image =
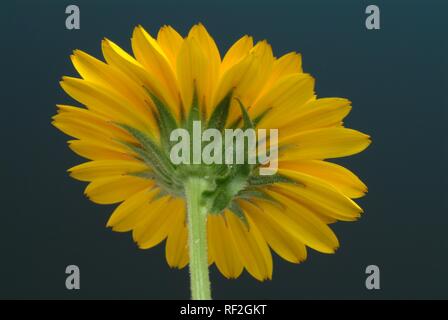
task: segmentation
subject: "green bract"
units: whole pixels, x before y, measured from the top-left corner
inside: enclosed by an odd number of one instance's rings
[[[192,135],[193,121],[202,121],[207,124],[202,129],[218,129],[223,135],[228,119],[230,106],[232,101],[232,92],[228,93],[217,106],[207,122],[204,115],[200,112],[197,95],[194,95],[193,102],[189,112],[186,116],[181,114],[180,124],[165,104],[147,90],[148,95],[156,109],[151,109],[156,119],[160,134],[159,142],[137,129],[128,125],[116,123],[116,125],[132,135],[138,143],[136,144],[120,141],[134,153],[136,157],[144,161],[148,166],[148,170],[131,174],[139,177],[155,180],[164,193],[179,196],[185,197],[185,189],[184,182],[192,176],[201,178],[205,186],[201,196],[203,204],[210,214],[222,214],[225,209],[230,210],[248,226],[246,218],[243,211],[236,200],[241,199],[249,200],[255,198],[277,202],[258,187],[280,182],[285,183],[297,183],[290,179],[278,174],[267,176],[259,175],[258,164],[249,164],[247,160],[242,164],[173,164],[170,159],[170,152],[173,142],[169,140],[171,132],[178,128],[184,128]],[[250,117],[246,108],[241,101],[237,100],[241,111],[241,117],[230,127],[239,127],[243,129],[255,129],[254,121]],[[245,144],[244,154],[248,153],[247,144]],[[256,118],[257,122],[268,112]]]

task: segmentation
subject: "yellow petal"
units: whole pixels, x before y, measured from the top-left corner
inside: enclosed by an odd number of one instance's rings
[[[233,213],[226,211],[225,214],[225,218],[233,237],[237,252],[247,271],[253,276],[260,281],[272,278],[272,268],[273,266],[271,252],[265,240],[255,224],[250,217],[246,217],[250,226],[248,230],[241,220]]]
[[[272,187],[278,190],[284,190],[288,195],[293,197],[310,208],[316,210],[336,219],[341,220],[349,221],[357,219],[363,211],[355,202],[331,185],[323,180],[301,172],[281,168],[279,171],[280,174],[290,178],[298,182],[298,185],[288,184],[278,184]]]
[[[226,71],[221,77],[218,85],[213,104],[215,107],[232,89],[234,97],[239,99],[246,107],[250,107],[258,96],[265,85],[271,71],[274,59],[272,54],[272,50],[270,46],[265,40],[258,43],[250,52],[247,56]],[[239,104],[235,98],[232,102],[229,113],[228,123],[232,123],[236,120],[241,117],[241,113]]]
[[[107,223],[107,227],[112,227],[114,231],[121,232],[125,232],[130,230],[136,226],[139,222],[143,220],[145,215],[149,210],[153,210],[158,205],[158,201],[153,201],[154,197],[160,193],[160,189],[155,187],[151,188],[146,188],[134,194],[121,203],[114,211]]]
[[[143,66],[127,53],[118,46],[108,39],[104,39],[102,42],[102,47],[103,55],[108,64],[122,71],[139,85],[147,88],[169,107],[175,116],[179,117],[179,103],[177,98],[173,96],[169,89],[164,86],[163,81],[145,70]]]
[[[152,113],[148,112],[148,107],[144,100],[147,99],[147,95],[143,88],[125,74],[118,69],[111,66],[95,58],[80,50],[75,50],[73,55],[71,57],[73,64],[82,78],[101,86],[115,93],[135,107],[142,116],[152,124],[153,128],[156,128],[154,118]]]
[[[283,169],[287,169],[307,174],[320,179],[330,184],[347,196],[351,198],[358,198],[363,196],[367,191],[367,186],[354,174],[349,170],[339,165],[325,161],[317,160],[302,160],[298,161],[294,161],[282,162],[278,165]]]
[[[157,41],[160,46],[168,59],[173,70],[176,71],[176,59],[183,41],[182,37],[175,29],[170,26],[165,25],[159,29],[157,37]]]
[[[70,176],[78,180],[83,181],[92,181],[96,179],[108,177],[112,176],[125,175],[136,172],[140,172],[148,169],[148,167],[143,163],[137,160],[98,160],[94,161],[86,162],[68,169]]]
[[[106,89],[88,81],[69,77],[63,77],[63,81],[61,81],[61,85],[65,92],[69,94],[73,98],[78,101],[87,106],[88,109],[110,120],[120,123],[127,124],[150,134],[154,136],[154,132],[148,124],[150,123],[144,120],[144,117],[125,101],[112,92]]]
[[[133,230],[133,238],[138,244],[141,249],[148,249],[158,244],[166,238],[179,212],[184,210],[185,204],[183,200],[179,198],[171,198],[160,210],[153,212],[149,212],[145,218],[145,220]]]
[[[67,134],[79,139],[83,139],[118,140],[132,143],[137,142],[129,134],[111,123],[107,119],[88,110],[83,108],[62,105],[58,105],[58,114],[53,117],[54,123],[60,130]]]
[[[91,140],[87,140],[72,140],[68,141],[69,146],[72,151],[81,156],[90,160],[106,160],[110,159],[119,160],[132,160],[135,158],[126,151],[119,151],[123,149],[118,149],[110,145],[105,145],[103,140],[97,140],[99,141]]]
[[[231,233],[224,220],[224,216],[221,214],[218,215],[214,214],[208,214],[208,241],[209,255],[211,253],[218,269],[226,278],[238,278],[243,269],[243,265],[236,251],[236,247],[233,241]]]
[[[283,121],[281,120],[295,114],[309,101],[315,97],[314,92],[314,79],[308,74],[300,73],[296,73],[288,76],[284,77],[275,84],[256,101],[250,109],[250,113],[252,117],[255,117],[270,109],[269,116],[273,121]]]
[[[164,52],[158,43],[150,34],[146,32],[142,26],[138,26],[134,30],[132,38],[132,48],[137,61],[146,69],[148,73],[154,76],[158,79],[162,81],[164,86],[171,95],[172,100],[177,102],[178,94],[178,90],[175,75]]]
[[[220,54],[215,42],[206,29],[201,23],[193,26],[189,31],[188,38],[196,38],[207,59],[211,62],[211,67],[214,68],[219,67],[221,61]]]
[[[264,201],[262,205],[264,212],[269,212],[276,217],[281,215],[282,213],[294,222],[286,222],[285,225],[288,225],[291,229],[295,229],[294,234],[306,245],[320,252],[327,253],[333,253],[339,246],[338,240],[331,229],[317,217],[306,207],[301,205],[280,193],[268,191],[270,195],[286,207],[286,209],[280,209],[276,206],[268,202]]]
[[[295,52],[291,52],[284,55],[275,61],[273,65],[272,72],[269,78],[263,91],[264,93],[268,90],[278,81],[284,77],[296,73],[302,73],[302,64],[301,55]]]
[[[223,74],[230,68],[240,61],[249,54],[250,51],[253,47],[253,38],[247,35],[245,35],[233,44],[229,50],[228,50],[223,59],[220,70],[221,74]]]
[[[107,64],[80,50],[75,50],[70,57],[75,68],[83,79],[96,83],[108,88],[110,90],[116,90],[121,93],[125,93],[122,90],[124,89],[117,78],[117,74],[118,70],[112,68]],[[124,76],[123,73],[120,74]],[[107,79],[110,81],[105,81]]]
[[[185,219],[185,205],[182,210],[175,212],[176,216],[173,220],[174,220],[172,227],[168,233],[165,250],[166,254],[166,259],[169,266],[181,269],[187,265],[189,260],[188,244],[187,242],[188,232]]]
[[[274,59],[271,46],[265,41],[260,41],[251,49],[251,53],[254,55],[256,62],[256,67],[250,70],[252,72],[245,77],[248,81],[241,82],[235,90],[235,96],[241,100],[246,107],[251,107],[256,99],[259,97],[260,93],[265,86],[271,74],[274,61]]]
[[[266,114],[259,123],[259,128],[278,128],[283,136],[288,136],[298,132],[342,125],[342,120],[347,116],[351,109],[350,100],[339,98],[323,98],[321,99],[313,100],[309,102],[294,115],[287,117],[280,118],[276,117],[271,117],[270,113]]]
[[[205,56],[196,38],[187,38],[183,42],[177,58],[177,76],[179,88],[181,94],[183,107],[187,115],[192,105],[194,91],[197,90],[198,100],[202,110],[204,107],[207,83],[207,70],[208,64]]]
[[[245,201],[240,201],[241,207],[245,210],[246,214],[250,216],[261,232],[269,245],[279,256],[288,261],[294,263],[299,263],[306,260],[307,254],[306,248],[299,238],[296,234],[297,233],[293,226],[295,223],[287,215],[267,209],[268,210],[263,210],[263,202],[257,203],[257,206]]]
[[[333,128],[328,128],[313,130],[302,132],[288,136],[283,136],[281,131],[279,131],[279,145],[289,145],[293,147],[280,151],[279,160],[286,160],[315,159],[325,159],[342,157],[352,155],[363,151],[371,143],[369,136],[358,131],[345,128],[335,127]]]
[[[245,57],[240,61],[231,67],[224,73],[220,79],[217,89],[215,93],[213,105],[217,105],[231,90],[235,91],[237,87],[241,86],[246,86],[245,83],[250,82],[255,75],[257,66],[256,61],[256,56],[252,53]]]
[[[89,184],[85,190],[85,193],[89,198],[92,201],[99,204],[111,204],[123,201],[137,192],[152,186],[153,182],[147,179],[140,178],[129,176],[116,176],[114,177],[108,177],[95,180]]]
[[[205,82],[203,84],[204,87],[201,89],[205,105],[206,115],[210,114],[213,95],[216,87],[219,75],[221,62],[220,54],[215,42],[202,24],[197,24],[191,28],[188,37],[190,39],[196,39],[205,59],[206,67],[204,71],[202,71]],[[201,84],[201,80],[198,80],[198,85]],[[199,95],[200,101],[203,98]]]
[[[279,79],[284,76],[295,73],[303,73],[302,66],[302,59],[301,55],[295,52],[289,52],[281,57],[275,61],[272,72],[270,80],[274,80]]]
[[[70,148],[78,154],[89,159],[97,159],[98,157],[102,157],[106,154],[110,154],[112,156],[117,156],[121,159],[123,155],[128,158],[134,154],[128,151],[128,148],[112,139],[109,137],[101,137],[101,135],[87,127],[87,128],[81,124],[65,121],[52,121],[53,125],[63,132],[74,137],[81,139],[83,142],[70,142]],[[98,155],[95,154],[95,150],[90,147],[98,146]],[[74,140],[77,141],[82,141],[80,140]]]

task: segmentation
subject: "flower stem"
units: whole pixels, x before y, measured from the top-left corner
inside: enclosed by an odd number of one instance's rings
[[[184,184],[188,215],[189,252],[190,285],[191,287],[191,298],[194,300],[210,300],[211,296],[209,275],[208,266],[207,237],[206,229],[207,227],[207,218],[208,210],[204,203],[202,203],[202,194],[207,185],[205,181],[199,177],[189,177]]]

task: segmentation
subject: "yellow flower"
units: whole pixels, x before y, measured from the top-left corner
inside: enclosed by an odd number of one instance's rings
[[[120,203],[106,224],[116,232],[132,231],[133,238],[141,249],[151,248],[166,239],[166,260],[171,267],[184,268],[189,262],[188,229],[184,182],[188,178],[187,169],[180,170],[167,161],[168,128],[187,126],[192,118],[210,121],[218,107],[227,112],[222,127],[243,126],[244,115],[248,114],[255,128],[278,129],[279,139],[278,175],[270,178],[257,177],[256,170],[249,172],[237,187],[223,189],[225,201],[207,206],[206,228],[209,264],[214,264],[226,278],[237,278],[245,268],[257,280],[271,279],[273,270],[271,249],[284,259],[298,264],[307,258],[307,246],[322,253],[333,253],[339,246],[338,239],[328,225],[338,220],[351,221],[358,219],[363,210],[351,199],[362,197],[368,189],[351,171],[326,160],[359,153],[370,144],[369,136],[343,126],[343,120],[351,110],[351,102],[343,98],[317,98],[314,91],[314,78],[302,71],[301,56],[293,51],[276,59],[268,42],[262,40],[254,45],[252,37],[243,35],[222,57],[214,41],[202,24],[193,26],[185,38],[169,26],[162,27],[155,39],[139,25],[132,34],[132,57],[107,38],[102,41],[103,62],[79,50],[75,50],[71,59],[81,78],[63,77],[61,85],[65,92],[80,103],[83,107],[59,105],[53,124],[63,132],[75,138],[68,143],[75,153],[90,160],[68,170],[73,178],[89,183],[84,193],[94,202],[101,204]],[[202,181],[210,181],[201,191],[212,193],[217,177],[216,170],[202,167],[190,170]]]

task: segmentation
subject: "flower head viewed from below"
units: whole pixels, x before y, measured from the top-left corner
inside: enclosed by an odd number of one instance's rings
[[[343,120],[351,110],[351,102],[343,98],[317,98],[314,91],[314,79],[302,70],[301,55],[292,52],[276,58],[266,40],[254,43],[251,36],[242,36],[222,57],[216,44],[203,25],[199,24],[192,27],[187,36],[183,37],[170,26],[163,26],[154,38],[140,26],[135,28],[132,37],[132,56],[110,40],[102,40],[104,62],[76,49],[70,59],[81,78],[63,77],[61,85],[65,92],[83,106],[58,105],[58,113],[53,118],[53,125],[75,139],[68,142],[73,152],[89,160],[68,170],[73,178],[89,183],[84,192],[91,201],[101,204],[119,204],[106,224],[116,232],[132,232],[133,238],[140,248],[149,249],[165,240],[166,259],[170,267],[182,268],[189,264],[192,299],[211,299],[208,267],[214,264],[226,278],[238,278],[244,269],[259,281],[272,278],[273,268],[272,250],[288,262],[299,263],[307,259],[307,247],[323,253],[334,253],[339,245],[338,239],[328,225],[337,221],[352,221],[359,218],[362,210],[352,199],[361,198],[368,189],[350,170],[326,160],[352,155],[362,151],[371,143],[368,135],[344,127]],[[274,174],[264,175],[260,173],[267,163],[220,163],[172,162],[172,152],[179,142],[173,141],[172,132],[181,127],[193,135],[195,121],[202,123],[200,133],[213,128],[224,138],[225,129],[266,129],[268,135],[257,142],[257,149],[277,147],[278,157],[269,159],[278,169]],[[270,140],[270,129],[278,129],[278,140]],[[193,159],[198,151],[193,140],[191,154]],[[207,142],[202,141],[198,143],[205,151]],[[216,149],[214,154],[229,151]]]

